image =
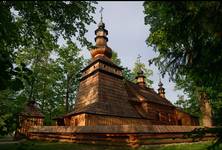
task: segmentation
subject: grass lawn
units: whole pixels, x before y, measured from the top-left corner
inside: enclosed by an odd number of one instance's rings
[[[211,144],[211,142],[200,142],[196,143],[189,143],[173,144],[163,145],[155,147],[151,146],[143,146],[138,149],[141,150],[207,150],[207,146],[208,148]],[[222,146],[221,144],[218,150],[222,150]]]
[[[132,150],[132,149],[128,147],[118,146],[107,146],[101,145],[81,144],[69,143],[49,142],[40,142],[24,141],[26,142],[16,143],[0,143],[0,150]],[[137,148],[137,150],[207,150],[207,147],[212,143],[208,142],[202,142],[202,143],[182,144],[166,145],[152,146],[148,146],[148,145]],[[222,146],[218,149],[222,150]]]

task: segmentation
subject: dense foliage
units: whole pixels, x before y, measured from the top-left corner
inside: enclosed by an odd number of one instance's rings
[[[188,93],[192,95],[197,92],[202,103],[203,101],[203,93],[207,96],[212,105],[215,103],[221,103],[221,98],[222,78],[222,32],[221,28],[222,24],[222,7],[221,2],[217,1],[211,2],[179,1],[179,2],[148,2],[144,2],[145,24],[150,26],[150,34],[147,40],[147,44],[154,47],[154,51],[159,52],[158,56],[150,61],[158,66],[162,74],[168,73],[173,81],[176,81],[178,87],[185,90]],[[219,113],[216,108],[213,113]],[[218,125],[221,122],[217,122]],[[220,104],[220,109],[222,108]]]
[[[196,100],[202,113],[202,118],[210,120],[211,116],[211,110],[213,111],[214,121],[214,125],[221,125],[222,107],[222,95],[221,91],[222,85],[222,28],[222,2],[218,1],[182,1],[174,2],[176,1],[162,2],[150,2],[144,2],[145,24],[150,26],[150,34],[147,40],[147,44],[154,47],[154,51],[159,52],[158,56],[150,61],[158,66],[162,74],[168,73],[173,81],[177,82],[177,88],[183,89],[189,95],[192,100]],[[218,133],[216,143],[211,148],[217,148],[221,142],[221,128],[210,128],[199,132],[194,131],[194,136],[200,136],[207,133]],[[189,103],[192,101],[188,101],[188,104],[191,104],[190,108],[194,108],[196,103]],[[209,122],[205,123],[209,125]]]
[[[28,80],[24,80],[25,89],[21,91],[20,95],[30,100],[34,100],[39,103],[41,110],[45,115],[46,119],[46,123],[50,123],[53,117],[63,114],[70,111],[73,107],[79,82],[80,77],[81,75],[80,70],[83,68],[84,60],[83,56],[80,56],[80,49],[78,49],[76,45],[72,43],[68,43],[67,47],[63,47],[49,51],[40,52],[36,51],[31,51],[24,49],[19,51],[16,60],[17,64],[21,64],[19,63],[22,62],[29,65],[30,70],[32,70],[32,75],[30,75]]]
[[[140,72],[142,70],[144,75],[146,78],[145,77],[145,82],[148,87],[151,87],[153,83],[153,81],[149,79],[151,75],[152,76],[153,75],[153,71],[149,69],[145,66],[145,64],[140,61],[141,56],[139,54],[134,64],[134,66],[132,72],[134,76],[134,79],[137,75],[139,71]]]
[[[0,44],[1,42],[0,51],[0,61],[1,67],[0,76],[1,82],[0,89],[5,89],[11,85],[12,80],[13,76],[17,71],[13,66],[16,51],[22,48],[29,48],[30,50],[34,49],[40,51],[44,51],[46,47],[52,49],[58,41],[59,36],[65,39],[71,39],[72,36],[74,36],[83,44],[88,44],[84,36],[83,36],[86,32],[85,26],[93,22],[93,18],[89,14],[94,13],[95,9],[92,5],[93,2],[59,1],[48,2],[34,1],[25,1],[21,2],[13,1],[0,1],[0,14],[1,18],[0,23]]]
[[[201,114],[199,106],[196,100],[195,101],[196,97],[188,97],[188,99],[185,99],[183,95],[178,95],[178,99],[177,100],[174,104],[176,106],[183,109],[186,112],[194,116],[199,117],[200,117],[200,113]]]
[[[14,130],[17,122],[17,115],[21,110],[27,100],[33,99],[39,102],[41,108],[48,118],[50,118],[62,111],[68,111],[72,107],[76,89],[78,85],[79,71],[82,67],[83,63],[83,58],[79,56],[79,50],[74,43],[74,40],[78,40],[82,46],[91,46],[84,36],[87,31],[85,27],[94,21],[91,14],[95,12],[95,7],[93,6],[97,2],[73,1],[21,1],[1,1],[0,6],[0,66],[0,134],[5,134]],[[61,40],[65,42],[66,46],[60,47]]]
[[[145,64],[140,61],[141,56],[138,55],[138,56],[135,62],[132,70],[131,71],[128,67],[124,67],[121,65],[121,61],[119,57],[118,59],[118,55],[114,50],[112,56],[112,61],[117,65],[121,66],[123,69],[123,75],[124,79],[128,80],[132,82],[136,83],[136,80],[135,79],[137,75],[137,73],[141,71],[141,69],[144,73],[146,85],[149,87],[151,87],[151,86],[153,82],[153,81],[149,79],[150,77],[153,73],[153,71],[147,68],[146,68]]]

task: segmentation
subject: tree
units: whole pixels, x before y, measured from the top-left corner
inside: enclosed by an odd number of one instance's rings
[[[221,70],[222,62],[222,33],[221,29],[222,21],[222,8],[221,2],[200,2],[183,1],[179,2],[144,2],[145,24],[150,26],[150,34],[147,40],[147,44],[154,47],[154,51],[159,52],[158,56],[150,61],[158,66],[162,74],[168,73],[173,81],[179,82],[182,80],[189,82],[198,94],[199,98],[199,105],[208,105],[210,101],[221,101],[220,92],[222,80],[220,77],[222,74]],[[202,112],[210,111],[204,108]],[[212,115],[208,114],[205,117]]]
[[[42,102],[40,104],[42,109],[45,108],[46,114],[51,113],[61,105],[57,105],[58,103],[65,104],[60,101],[62,100],[54,101],[57,98],[52,96],[57,92],[52,90],[52,86],[58,75],[51,73],[56,71],[56,66],[50,58],[51,53],[54,50],[59,48],[58,43],[59,39],[63,39],[66,41],[73,41],[73,39],[77,39],[82,46],[89,46],[91,45],[84,36],[87,31],[85,26],[93,22],[95,22],[91,14],[95,12],[95,7],[92,5],[97,3],[96,2],[62,1],[47,1],[49,2],[33,1],[20,2],[14,1],[1,1],[0,4],[0,66],[0,113],[0,131],[6,131],[5,134],[9,132],[9,129],[13,129],[12,124],[16,123],[12,118],[16,118],[16,115],[24,104],[24,100],[37,99]],[[22,58],[23,52],[25,56],[31,57],[27,58],[25,63]],[[34,92],[38,89],[42,89],[41,92]],[[17,59],[19,54],[20,59]],[[30,70],[31,67],[34,70]]]
[[[112,62],[119,66],[123,68],[123,75],[124,79],[128,80],[133,82],[135,78],[134,74],[133,74],[129,68],[125,67],[122,66],[121,61],[121,60],[118,56],[117,52],[113,51],[112,52],[112,59],[111,57]]]
[[[118,55],[117,52],[113,51],[112,52],[112,59],[111,57],[112,62],[116,64],[117,65],[121,65],[121,61],[119,57],[118,59]]]
[[[84,65],[84,61],[85,63],[83,56],[80,56],[80,49],[74,44],[69,42],[68,47],[66,47],[60,48],[58,52],[59,57],[56,62],[56,63],[59,68],[60,72],[60,76],[59,80],[61,84],[61,88],[57,89],[60,90],[57,92],[63,92],[63,93],[65,100],[66,112],[68,112],[73,109],[72,108],[74,104],[77,92],[78,87],[79,85],[79,81],[81,76],[81,72],[79,72],[83,69]]]
[[[85,27],[87,25],[94,21],[91,13],[95,13],[95,7],[92,5],[97,2],[73,1],[50,1],[46,2],[36,1],[25,1],[21,2],[13,1],[0,1],[0,14],[1,18],[0,23],[0,62],[1,66],[0,75],[0,82],[1,80],[0,90],[8,89],[13,84],[15,75],[17,71],[13,65],[15,57],[15,53],[22,48],[26,48],[33,49],[41,51],[45,51],[45,44],[50,42],[52,46],[58,42],[58,38],[62,37],[66,40],[70,40],[74,36],[79,40],[82,45],[90,45],[90,43],[85,39],[84,35],[87,31]],[[17,82],[15,83],[21,83],[19,78],[15,78]]]
[[[141,63],[140,60],[141,56],[138,56],[136,61],[134,65],[133,71],[131,71],[128,67],[124,67],[121,65],[121,61],[119,57],[118,59],[118,55],[114,50],[112,53],[112,62],[113,62],[117,65],[122,67],[123,69],[123,75],[124,79],[129,80],[127,81],[135,82],[136,84],[136,80],[135,79],[137,75],[138,71],[142,70],[143,72],[144,70],[144,74],[146,78],[145,80],[146,84],[146,85],[151,86],[153,82],[154,81],[152,81],[148,78],[153,74],[152,70],[147,69],[144,63]]]
[[[132,82],[135,82],[135,75],[128,67],[124,67],[123,71],[123,75],[124,79]]]
[[[0,93],[0,135],[5,135],[9,133],[11,133],[16,130],[17,125],[18,121],[17,115],[23,108],[26,101],[26,98],[22,96],[19,95],[19,92],[9,89],[5,90],[1,90]]]
[[[55,93],[56,94],[53,88],[53,86],[56,82],[56,72],[55,68],[53,64],[53,59],[50,59],[51,54],[52,50],[47,49],[44,51],[40,51],[33,49],[32,50],[28,49],[21,49],[19,50],[21,51],[17,52],[16,61],[17,66],[20,67],[21,62],[25,64],[25,65],[29,65],[30,70],[32,70],[32,73],[27,80],[23,80],[24,89],[22,90],[20,94],[24,97],[26,97],[26,101],[33,100],[34,100],[38,103],[39,103],[41,110],[46,117],[46,122],[48,123],[51,117],[52,112],[53,112],[57,104],[59,107],[58,100],[57,102],[54,98]]]
[[[195,116],[200,117],[200,111],[198,103],[193,98],[185,99],[183,95],[178,95],[178,100],[174,103],[177,107],[181,108],[186,112],[190,114]]]
[[[79,55],[80,49],[76,45],[71,42],[67,42],[67,46],[60,47],[50,51],[44,51],[44,53],[37,51],[30,51],[26,49],[21,50],[18,54],[16,59],[19,67],[21,61],[26,64],[30,64],[29,66],[33,73],[28,80],[24,80],[25,87],[21,94],[29,100],[34,100],[39,103],[41,110],[46,116],[46,123],[50,124],[53,117],[66,113],[70,111],[74,103],[77,90],[79,83],[80,75],[81,77],[80,71],[83,67],[84,60],[83,57]]]

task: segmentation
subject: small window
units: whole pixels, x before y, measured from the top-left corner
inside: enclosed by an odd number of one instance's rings
[[[156,117],[159,122],[161,119],[161,113],[159,112],[157,112]]]
[[[74,125],[77,126],[78,126],[78,121],[77,117],[74,121]]]
[[[104,65],[104,69],[106,66],[107,65]]]
[[[171,122],[171,116],[172,115],[168,114],[168,122]]]
[[[182,125],[182,120],[180,118],[178,121],[178,125]]]

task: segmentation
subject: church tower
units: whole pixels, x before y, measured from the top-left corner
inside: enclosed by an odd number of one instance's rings
[[[121,125],[144,124],[149,124],[149,121],[140,116],[134,107],[128,100],[128,95],[124,83],[122,72],[123,68],[120,67],[113,63],[111,59],[112,55],[112,49],[107,45],[108,39],[108,30],[105,29],[105,23],[103,23],[102,16],[95,33],[95,40],[96,44],[90,49],[91,57],[92,57],[90,63],[82,71],[82,75],[78,92],[74,109],[71,113],[65,115],[65,125],[82,126],[107,125]]]

